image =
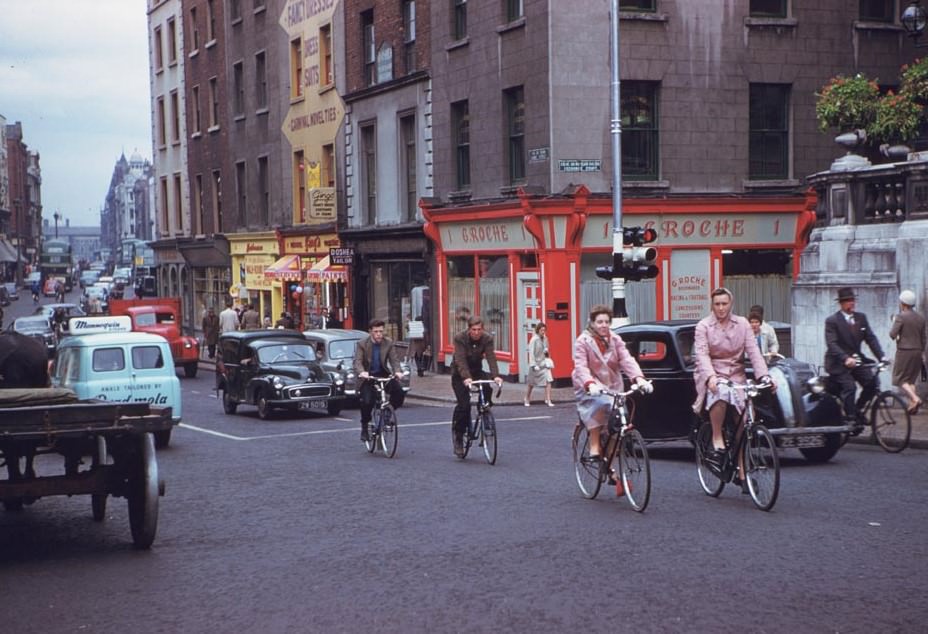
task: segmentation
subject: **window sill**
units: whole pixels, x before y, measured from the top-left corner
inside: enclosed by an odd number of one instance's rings
[[[169,62],[168,67],[171,68],[176,67],[177,65],[177,60],[176,58],[170,61]]]
[[[499,34],[519,29],[524,28],[526,23],[526,18],[523,16],[505,24],[501,25],[496,28],[496,32]]]
[[[208,41],[204,44],[204,48],[209,49],[213,47],[217,44],[217,40],[214,38]]]
[[[864,21],[857,20],[853,24],[855,30],[860,31],[875,31],[898,32],[903,32],[904,28],[899,24],[884,22]]]
[[[301,103],[305,100],[305,96],[306,95],[303,94],[296,96],[291,96],[290,101],[290,105],[293,105]]]
[[[465,36],[465,38],[452,42],[445,46],[445,50],[449,51],[468,46],[469,44],[469,38]]]
[[[162,74],[164,70],[164,66],[160,66],[155,69],[155,74],[158,75]]]
[[[507,186],[500,187],[499,191],[501,196],[506,197],[517,197],[519,189],[525,186],[525,181],[521,181],[514,183]]]
[[[263,13],[266,11],[266,5],[262,5],[257,7],[256,7],[253,12],[255,16],[256,15]]]
[[[244,121],[246,117],[246,115],[242,113],[243,114],[238,114],[233,117],[233,121],[236,122]]]
[[[191,134],[191,139],[198,139],[202,137],[202,132],[198,131]]]
[[[209,134],[213,134],[219,132],[221,126],[217,124],[208,128],[207,131]]]
[[[453,191],[448,193],[448,197],[449,201],[456,202],[466,201],[471,199],[472,195],[471,190],[462,190],[458,191]]]
[[[322,95],[329,92],[335,88],[334,82],[333,82],[320,86],[317,91],[317,95]]]
[[[179,139],[176,139],[171,142],[172,147],[179,147],[181,143]]]
[[[743,24],[748,27],[759,28],[796,28],[798,24],[798,20],[794,18],[758,17],[746,17]]]
[[[750,179],[742,181],[742,185],[746,189],[783,188],[790,187],[798,187],[801,182],[797,179],[775,179],[765,180]]]
[[[623,179],[622,184],[622,189],[670,189],[670,182],[666,180],[633,180]]]
[[[230,23],[233,27],[239,25],[243,23],[243,19],[240,15],[239,17],[231,19]]]
[[[624,20],[650,22],[669,22],[668,14],[663,13],[637,12],[629,11],[619,11],[619,17],[620,21]]]
[[[161,151],[166,151],[167,149],[167,148],[166,144],[162,144],[164,143],[160,144],[159,143],[158,150]]]
[[[269,114],[269,108],[267,107],[263,107],[256,110],[255,113],[256,116],[260,116]]]
[[[192,59],[198,56],[199,52],[199,48],[195,49],[193,49],[188,55],[188,59]]]

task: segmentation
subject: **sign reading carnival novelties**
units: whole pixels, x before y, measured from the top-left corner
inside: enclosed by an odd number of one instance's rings
[[[73,335],[96,334],[114,332],[132,332],[132,327],[131,318],[128,316],[87,316],[71,318],[68,322],[69,333]]]

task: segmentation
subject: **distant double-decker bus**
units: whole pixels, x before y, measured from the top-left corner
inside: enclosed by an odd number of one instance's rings
[[[57,278],[62,280],[67,291],[72,290],[72,277],[73,269],[71,245],[67,240],[51,238],[44,241],[41,249],[39,266],[42,276],[43,282],[51,278]]]

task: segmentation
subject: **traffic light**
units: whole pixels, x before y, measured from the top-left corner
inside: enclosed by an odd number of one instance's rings
[[[656,247],[643,246],[657,239],[656,231],[650,228],[636,227],[622,227],[623,247],[621,253],[613,253],[614,261],[612,266],[598,267],[596,271],[597,276],[606,279],[620,277],[628,281],[637,281],[656,277],[660,271],[656,265],[657,251]]]

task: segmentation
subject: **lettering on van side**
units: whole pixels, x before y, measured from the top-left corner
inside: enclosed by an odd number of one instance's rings
[[[144,396],[128,395],[127,397],[120,399],[108,399],[103,393],[95,397],[95,398],[109,402],[119,403],[121,402],[126,403],[133,402],[146,403],[154,405],[165,405],[169,404],[168,396],[158,392],[157,394],[150,396]]]

